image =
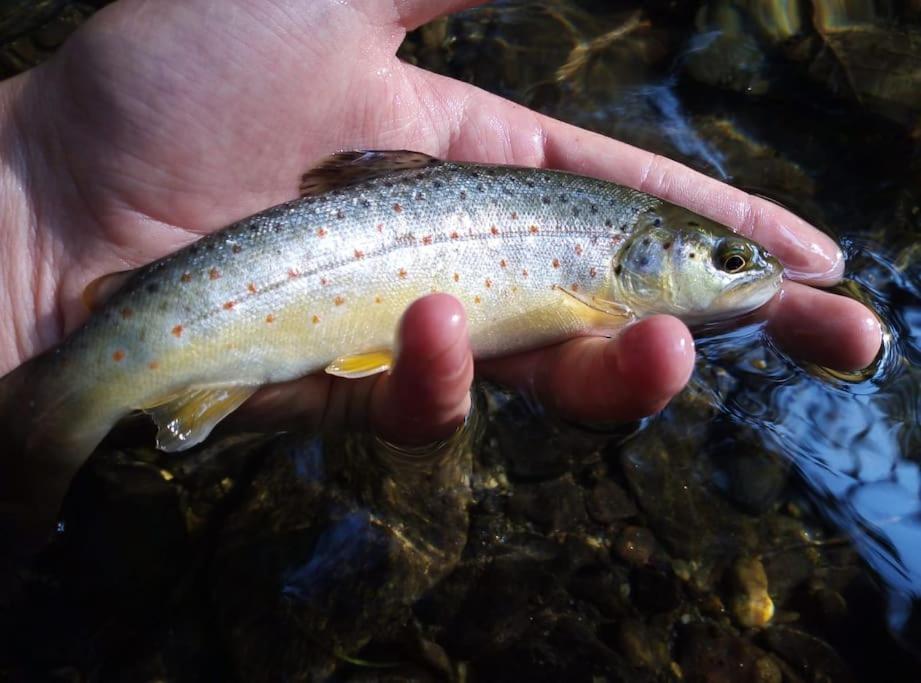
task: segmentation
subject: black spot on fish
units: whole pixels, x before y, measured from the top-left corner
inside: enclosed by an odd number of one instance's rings
[[[476,189],[480,192],[485,192],[485,187],[482,183],[478,183],[476,187]]]
[[[560,194],[559,197],[559,201],[562,203],[566,203],[568,200],[567,196],[564,194]]]
[[[367,199],[364,199],[360,200],[360,203],[363,208],[369,208],[371,207],[371,203]]]
[[[696,256],[697,255],[693,252],[690,252],[689,254],[689,258],[694,259]]]
[[[416,201],[420,201],[424,200],[424,196],[422,192],[417,192],[414,198]]]
[[[590,212],[593,214],[597,214],[598,210],[596,205],[592,204],[590,206]]]
[[[613,223],[611,219],[606,219],[604,225],[609,228],[613,227]]]
[[[580,214],[580,210],[579,208],[574,206],[572,212],[574,216],[579,216]]]
[[[542,196],[541,201],[545,204],[549,204],[551,203],[551,199],[547,196]]]
[[[671,242],[664,242],[662,246],[664,250],[668,250],[671,246]]]
[[[614,273],[619,276],[621,274],[622,270],[622,267],[619,263],[614,269]]]
[[[148,293],[153,294],[157,293],[159,291],[160,287],[158,283],[148,283],[145,288]]]
[[[528,180],[527,179],[526,184],[529,188],[533,188],[535,187],[535,183],[531,180]]]
[[[443,187],[443,182],[437,179],[433,181],[433,186],[437,189]]]
[[[466,200],[467,198],[467,194],[465,191],[461,191],[459,194],[459,198],[462,200]]]
[[[653,224],[655,227],[659,227],[660,226],[662,222],[661,218],[657,217],[656,217],[653,222]]]
[[[337,210],[336,217],[340,220],[345,218],[345,215],[343,211],[341,210]]]
[[[647,237],[642,240],[642,244],[645,246],[649,246],[650,242],[650,239]]]
[[[698,223],[693,221],[689,221],[687,224],[689,227],[694,228],[699,228],[700,226],[700,224]]]

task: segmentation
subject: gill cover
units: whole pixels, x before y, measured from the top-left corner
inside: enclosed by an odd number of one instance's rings
[[[766,303],[779,290],[783,270],[778,261],[757,244],[716,223],[682,208],[664,202],[658,206],[640,214],[635,231],[613,260],[613,297],[633,309],[639,316],[661,313],[671,314],[690,324],[722,320],[747,313]]]

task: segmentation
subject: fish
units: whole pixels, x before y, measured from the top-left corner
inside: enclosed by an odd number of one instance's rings
[[[241,220],[145,267],[86,289],[88,300],[104,298],[85,324],[54,349],[22,365],[0,381],[0,411],[8,440],[22,453],[21,477],[67,480],[117,422],[133,411],[147,411],[158,427],[157,448],[178,453],[204,440],[215,426],[263,385],[288,381],[320,370],[351,379],[390,369],[398,319],[411,302],[434,291],[455,295],[466,308],[474,357],[487,358],[538,347],[588,333],[612,335],[633,321],[657,313],[673,314],[690,324],[733,318],[762,306],[779,290],[784,268],[763,247],[708,219],[643,192],[585,176],[552,170],[444,161],[413,151],[354,151],[335,154],[301,177],[300,197]]]

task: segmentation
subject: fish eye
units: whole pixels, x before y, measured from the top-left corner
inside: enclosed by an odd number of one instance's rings
[[[748,245],[735,243],[724,243],[720,248],[717,255],[717,263],[719,268],[727,273],[734,274],[741,272],[747,267],[752,257],[751,249]]]

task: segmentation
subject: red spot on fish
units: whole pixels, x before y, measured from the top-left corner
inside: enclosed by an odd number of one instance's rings
[[[382,302],[382,298],[379,296],[375,296],[374,302],[377,304],[379,304]]]
[[[511,212],[511,218],[512,220],[516,220],[518,219],[518,215],[517,212],[513,212],[515,211]]]
[[[505,268],[507,267],[507,263],[505,259],[501,259],[500,262],[500,266],[501,268]]]
[[[272,314],[268,314],[265,319],[266,324],[272,324],[275,320],[275,316]]]
[[[398,203],[394,203],[393,206],[393,210],[397,213],[401,213],[402,209],[401,205]]]
[[[400,279],[405,279],[407,276],[407,272],[404,268],[400,268],[398,275]]]
[[[122,318],[124,319],[128,319],[132,317],[134,313],[132,309],[127,307],[121,309],[120,313]]]
[[[453,275],[453,279],[455,282],[459,282],[460,277],[458,273],[455,272]]]
[[[257,291],[256,285],[254,283],[250,282],[247,286],[247,290],[251,293],[256,293]]]
[[[232,253],[237,254],[241,252],[243,248],[239,245],[235,244],[231,247]]]
[[[494,236],[499,234],[499,230],[498,229],[494,224],[490,229],[491,234],[494,235]]]
[[[578,283],[573,283],[571,286],[571,290],[574,292],[578,292],[579,288],[579,287]]]
[[[180,338],[183,332],[183,326],[181,325],[176,325],[171,331],[173,335]]]
[[[334,298],[334,303],[336,306],[340,306],[345,302],[344,298],[338,295]]]
[[[527,269],[523,269],[522,272],[522,276],[526,278],[529,276],[528,270]]]
[[[155,370],[159,369],[160,365],[157,361],[152,361],[148,363],[148,368],[151,370]]]
[[[191,274],[187,272],[181,275],[180,280],[183,283],[187,283],[191,282],[192,278]]]
[[[456,231],[452,231],[450,235],[451,240],[455,240],[459,238],[459,236],[457,232]]]
[[[378,223],[376,227],[378,232],[381,233],[383,232],[383,227],[384,227],[382,223]]]
[[[317,324],[320,322],[320,318],[318,315],[314,314],[311,319],[313,324]]]
[[[322,227],[317,230],[317,236],[320,238],[324,238],[327,234],[327,230]]]
[[[481,303],[481,299],[478,295],[474,297],[474,302],[478,304]]]
[[[581,245],[577,244],[575,247],[575,252],[577,256],[581,256],[583,253],[583,248]]]
[[[560,267],[560,263],[559,259],[555,258],[553,259],[552,260],[552,267],[554,268],[558,268]]]
[[[491,279],[488,278],[485,280],[485,284],[486,288],[491,288],[492,284],[492,283]]]
[[[364,258],[364,252],[360,250],[356,249],[354,251],[354,257],[357,261]]]
[[[293,279],[298,277],[300,274],[298,270],[294,268],[289,268],[287,272],[289,278]]]
[[[125,352],[121,350],[116,350],[112,355],[112,359],[116,362],[121,362],[125,357]]]
[[[216,268],[211,268],[209,271],[209,277],[211,280],[215,280],[220,278],[221,276],[220,271]]]
[[[329,283],[328,282],[327,278],[321,276],[320,281],[321,286],[325,286]]]
[[[535,225],[531,225],[529,228],[530,233],[532,234],[536,234],[539,232],[539,228]]]
[[[589,271],[589,275],[593,278],[597,276],[597,270],[595,267],[591,267]]]
[[[231,310],[235,307],[235,302],[233,301],[228,301],[223,304],[223,308],[226,310]]]
[[[427,235],[422,238],[422,243],[425,245],[431,245],[432,243],[432,237],[431,235]]]

